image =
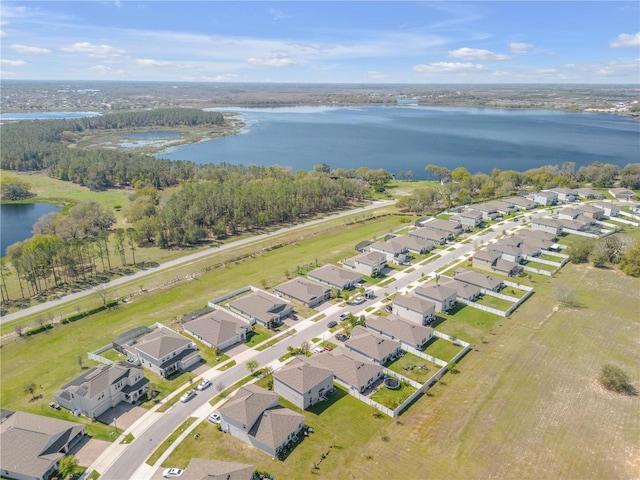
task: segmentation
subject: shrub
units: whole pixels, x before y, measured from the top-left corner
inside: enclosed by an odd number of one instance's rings
[[[609,364],[605,364],[602,368],[599,378],[600,384],[606,388],[606,389],[614,391],[618,393],[623,393],[632,394],[635,390],[628,377],[619,367]]]

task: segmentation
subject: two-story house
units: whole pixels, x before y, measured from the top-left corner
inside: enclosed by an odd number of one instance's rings
[[[325,399],[329,392],[333,391],[333,372],[329,369],[320,365],[312,363],[307,357],[301,356],[295,357],[291,362],[273,373],[273,381],[274,391],[284,398],[300,408],[305,409]]]
[[[344,260],[341,262],[344,267],[369,276],[375,276],[380,275],[387,264],[387,255],[379,251],[373,251]]]
[[[346,341],[344,345],[346,349],[364,356],[377,364],[384,365],[398,358],[402,352],[400,342],[391,339],[366,328],[361,326],[355,326],[352,331],[350,338]]]
[[[404,319],[392,314],[386,317],[380,316],[374,316],[367,319],[366,327],[393,340],[396,340],[417,349],[421,349],[433,336],[433,329]]]
[[[435,311],[436,305],[432,302],[424,298],[411,294],[405,295],[397,295],[393,300],[392,313],[422,325],[426,325],[435,319]]]

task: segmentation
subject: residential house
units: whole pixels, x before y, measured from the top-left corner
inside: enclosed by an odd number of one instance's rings
[[[412,292],[416,295],[422,297],[435,304],[435,312],[446,312],[455,306],[457,293],[454,289],[445,286],[438,283],[431,283],[418,287]]]
[[[433,336],[433,329],[402,318],[392,314],[386,317],[380,316],[368,317],[366,326],[367,328],[392,339],[420,350]]]
[[[457,299],[462,300],[471,301],[475,301],[481,296],[482,292],[480,288],[474,285],[457,280],[453,278],[447,277],[441,277],[440,284],[446,287],[454,289],[457,293]]]
[[[481,203],[470,205],[469,209],[475,210],[481,213],[483,219],[488,220],[494,220],[499,214],[496,206],[488,202]]]
[[[545,190],[546,191],[540,191],[533,194],[533,200],[540,205],[546,206],[549,205],[556,205],[558,202],[558,195],[557,193]]]
[[[534,200],[523,197],[509,197],[511,198],[502,199],[502,201],[511,205],[516,209],[522,211],[531,210],[537,207],[538,203]]]
[[[487,249],[474,252],[473,263],[474,267],[489,271],[492,271],[505,274],[509,276],[515,276],[522,272],[522,267],[514,261],[505,259],[499,251],[491,250]]]
[[[412,231],[407,234],[411,237],[414,237],[437,244],[443,245],[450,237],[450,235],[444,232],[422,227]]]
[[[555,187],[544,190],[550,192],[557,194],[558,198],[558,201],[565,202],[575,202],[578,197],[578,193],[575,189],[571,189],[563,187]]]
[[[305,417],[298,413],[283,407],[279,406],[279,397],[277,393],[262,388],[252,384],[241,386],[233,397],[219,409],[221,420],[221,429],[228,433],[274,457],[278,456],[288,443],[294,441],[298,433],[303,429]]]
[[[273,375],[275,392],[301,409],[306,409],[320,401],[325,400],[327,395],[333,388],[333,372],[329,369],[323,366],[311,362],[305,356],[297,356],[288,364],[276,371]]]
[[[165,326],[159,324],[156,329],[124,345],[114,341],[114,348],[124,354],[130,364],[142,366],[165,378],[176,372],[183,371],[198,363],[201,359],[198,349],[193,341],[177,333]]]
[[[64,386],[54,394],[55,402],[71,411],[76,411],[89,418],[96,418],[111,408],[122,402],[133,404],[147,392],[149,380],[145,378],[143,368],[120,361],[116,361],[108,365],[102,364],[92,368]]]
[[[398,264],[406,263],[408,250],[404,243],[393,238],[386,241],[373,243],[369,248],[372,253],[379,253],[385,255],[387,262]]]
[[[372,331],[362,326],[357,326],[352,329],[350,337],[344,344],[346,349],[359,354],[380,365],[384,365],[398,358],[402,352],[400,342],[396,341]]]
[[[258,477],[254,476],[255,466],[247,464],[214,460],[209,460],[198,458],[192,458],[188,464],[179,480],[257,480]]]
[[[434,219],[430,219],[422,223],[422,227],[445,233],[450,239],[463,233],[463,229],[462,225],[457,222],[449,220]]]
[[[490,251],[494,251],[500,253],[501,257],[505,260],[518,264],[522,261],[522,254],[521,249],[517,246],[501,240],[497,242],[487,244],[486,249]]]
[[[495,208],[499,214],[506,215],[514,213],[517,209],[516,206],[509,202],[500,199],[498,200],[493,200],[486,203]]]
[[[632,190],[625,188],[610,188],[608,191],[613,197],[619,200],[626,201],[631,201],[636,199],[637,197],[636,193]]]
[[[483,217],[482,212],[477,210],[471,209],[466,209],[454,216],[450,219],[459,223],[465,228],[470,229],[480,226],[482,223]]]
[[[312,356],[311,361],[329,369],[333,372],[335,379],[348,387],[357,391],[363,393],[377,381],[383,377],[383,367],[369,360],[342,347],[338,347],[330,351],[326,351]]]
[[[589,199],[597,199],[599,200],[605,198],[605,195],[600,192],[588,187],[582,187],[575,190],[580,198]]]
[[[302,277],[297,277],[275,287],[274,290],[277,294],[299,302],[308,308],[312,308],[329,299],[331,294],[331,289],[325,286]]]
[[[604,200],[593,203],[594,206],[598,207],[603,209],[605,216],[610,217],[615,217],[619,216],[620,208],[618,205],[611,201]]]
[[[557,237],[562,233],[562,224],[558,220],[547,217],[540,218],[535,218],[531,220],[531,225],[533,229],[551,233],[552,234]]]
[[[183,321],[183,330],[208,346],[219,350],[223,350],[237,344],[246,342],[248,333],[251,329],[250,324],[245,320],[239,318],[224,309],[220,308],[191,320]]]
[[[575,206],[575,209],[585,216],[591,218],[595,220],[602,220],[606,217],[604,209],[603,209],[592,204],[583,204]]]
[[[388,258],[386,254],[379,251],[371,251],[371,252],[359,255],[350,259],[346,259],[341,262],[344,267],[369,276],[376,276],[380,275],[387,264],[387,260]]]
[[[406,248],[408,252],[419,254],[424,254],[430,252],[434,247],[434,243],[430,241],[420,238],[408,235],[399,235],[394,238],[398,242]]]
[[[276,296],[258,289],[254,289],[251,293],[229,303],[228,306],[230,310],[238,313],[247,317],[252,324],[256,322],[267,328],[275,328],[283,323],[283,319],[293,313],[293,307],[291,303]]]
[[[394,314],[410,320],[422,325],[426,325],[435,319],[435,303],[412,294],[408,294],[406,295],[396,295],[393,301],[392,312]]]
[[[313,270],[306,275],[309,279],[332,288],[336,288],[339,290],[347,290],[353,288],[354,284],[362,282],[363,277],[360,273],[350,270],[345,269],[332,265],[326,265]]]
[[[82,440],[85,434],[84,425],[77,423],[23,412],[1,409],[0,414],[0,477],[19,480],[45,480],[51,478],[58,469],[60,459]]]
[[[466,269],[457,269],[454,273],[454,278],[457,280],[474,285],[482,289],[498,292],[504,285],[503,281],[495,277]]]

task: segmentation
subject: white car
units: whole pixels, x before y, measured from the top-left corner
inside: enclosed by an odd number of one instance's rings
[[[201,391],[207,388],[211,385],[211,382],[209,380],[205,379],[196,387],[197,389],[197,390]]]
[[[357,296],[353,301],[354,304],[357,305],[361,304],[365,302],[365,298],[361,296]]]
[[[322,353],[324,349],[321,347],[318,347],[314,348],[314,353]]]
[[[196,391],[192,389],[186,392],[181,396],[180,401],[184,403],[188,401],[193,397],[196,395]]]
[[[215,412],[214,412],[210,414],[208,418],[209,421],[215,424],[219,424],[221,421],[221,417],[219,413]]]
[[[168,468],[170,469],[165,469],[163,472],[163,477],[166,478],[180,477],[183,474],[183,470],[178,468]]]

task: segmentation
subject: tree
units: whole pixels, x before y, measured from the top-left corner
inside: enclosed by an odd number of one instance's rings
[[[58,469],[59,472],[65,480],[67,480],[73,477],[78,467],[78,461],[74,455],[67,455],[60,459]]]
[[[26,384],[23,388],[24,393],[30,395],[30,399],[32,402],[35,398],[35,392],[37,387],[36,386],[34,382],[29,382],[31,383]]]
[[[299,349],[301,354],[306,355],[310,352],[311,348],[311,344],[309,341],[305,341],[300,345],[300,349]]]
[[[635,390],[627,374],[617,366],[609,364],[605,364],[602,368],[599,377],[599,381],[603,387],[616,392],[619,393],[634,394]]]
[[[83,356],[80,354],[76,356],[76,360],[78,365],[80,369],[83,369]]]
[[[138,239],[139,239],[137,231],[133,228],[127,228],[125,233],[128,241],[129,247],[132,253],[133,265],[136,265],[135,256],[135,252],[137,245]]]
[[[100,285],[96,285],[93,289],[95,295],[102,301],[103,305],[103,306],[107,307],[107,305],[109,302],[109,292],[108,287],[102,284],[98,284]]]
[[[253,374],[258,367],[259,366],[259,362],[256,360],[249,360],[246,365],[247,369]]]
[[[627,275],[634,277],[640,277],[640,240],[636,240],[634,244],[630,246],[630,247],[627,251],[623,256],[619,264],[622,271]]]
[[[557,300],[562,304],[567,306],[574,307],[578,305],[576,292],[575,288],[562,285],[558,285],[555,290],[554,294]]]
[[[15,176],[4,174],[0,180],[0,198],[3,200],[19,200],[31,197],[35,195],[30,191],[31,185],[27,182]]]
[[[446,178],[449,178],[451,174],[450,170],[444,167],[442,167],[432,164],[430,164],[425,167],[425,170],[429,172],[433,175],[435,176],[441,181]]]
[[[569,247],[568,252],[570,259],[573,263],[586,263],[589,259],[589,257],[595,246],[595,242],[591,239],[583,238],[573,244]]]

